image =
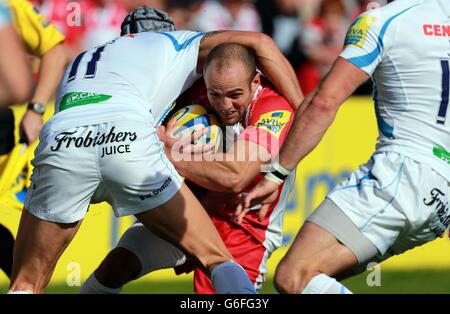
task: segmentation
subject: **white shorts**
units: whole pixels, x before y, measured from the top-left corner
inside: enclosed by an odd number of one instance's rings
[[[134,215],[156,207],[170,200],[181,187],[181,179],[173,166],[165,156],[162,145],[153,127],[141,121],[116,121],[99,124],[83,126],[50,133],[41,139],[32,162],[34,169],[31,179],[32,183],[28,191],[25,207],[30,213],[44,220],[63,223],[69,223],[81,220],[85,215],[90,204],[106,201],[112,206],[116,216]]]
[[[427,165],[422,164],[402,155],[390,151],[373,155],[370,161],[351,174],[350,178],[336,187],[328,196],[350,219],[362,234],[368,238],[377,248],[382,256],[386,253],[390,255],[402,253],[417,246],[427,243],[443,233],[448,228],[450,221],[449,201],[450,187],[449,182]]]

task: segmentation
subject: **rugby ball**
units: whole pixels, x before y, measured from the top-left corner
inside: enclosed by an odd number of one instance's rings
[[[219,151],[222,147],[223,136],[219,121],[215,114],[199,104],[194,104],[185,107],[179,110],[173,115],[169,121],[169,125],[175,119],[176,121],[173,136],[180,138],[184,138],[189,136],[196,131],[207,127],[207,132],[194,143],[194,145],[203,145],[212,143],[215,144],[215,152]]]

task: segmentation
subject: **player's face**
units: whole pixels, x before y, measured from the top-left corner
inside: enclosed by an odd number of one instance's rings
[[[207,70],[204,77],[209,101],[222,123],[226,125],[233,125],[240,121],[244,116],[247,108],[253,98],[254,93],[259,85],[260,81],[259,74],[254,77],[250,77],[247,68],[237,61],[227,68],[219,71],[212,65]]]

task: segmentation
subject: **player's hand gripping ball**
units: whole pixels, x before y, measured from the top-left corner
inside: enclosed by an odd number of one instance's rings
[[[179,110],[172,116],[167,125],[172,125],[172,136],[182,140],[192,138],[194,147],[197,146],[204,146],[208,144],[214,144],[213,152],[221,151],[223,138],[219,120],[213,112],[209,111],[204,107],[200,105],[194,104],[185,107]],[[194,139],[193,135],[196,131],[198,135],[202,129],[206,129],[202,135]]]

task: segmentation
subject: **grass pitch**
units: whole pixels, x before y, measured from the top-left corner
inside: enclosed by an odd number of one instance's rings
[[[419,270],[415,271],[381,271],[380,282],[375,282],[368,272],[346,280],[343,282],[353,293],[376,294],[427,294],[431,293],[436,294],[446,294],[450,293],[450,270]],[[131,294],[144,294],[148,293],[159,294],[189,294],[193,293],[192,281],[186,279],[175,281],[151,281],[151,275],[145,280],[137,281],[128,285],[124,288],[122,293]],[[46,293],[55,294],[73,294],[78,293],[80,287],[70,287],[64,284],[52,285],[47,288]],[[269,294],[274,293],[274,290],[271,277],[269,278],[262,291],[263,294]],[[7,290],[7,283],[3,281],[0,285],[0,293],[5,293]],[[380,286],[369,286],[368,281],[372,283],[380,283]]]

